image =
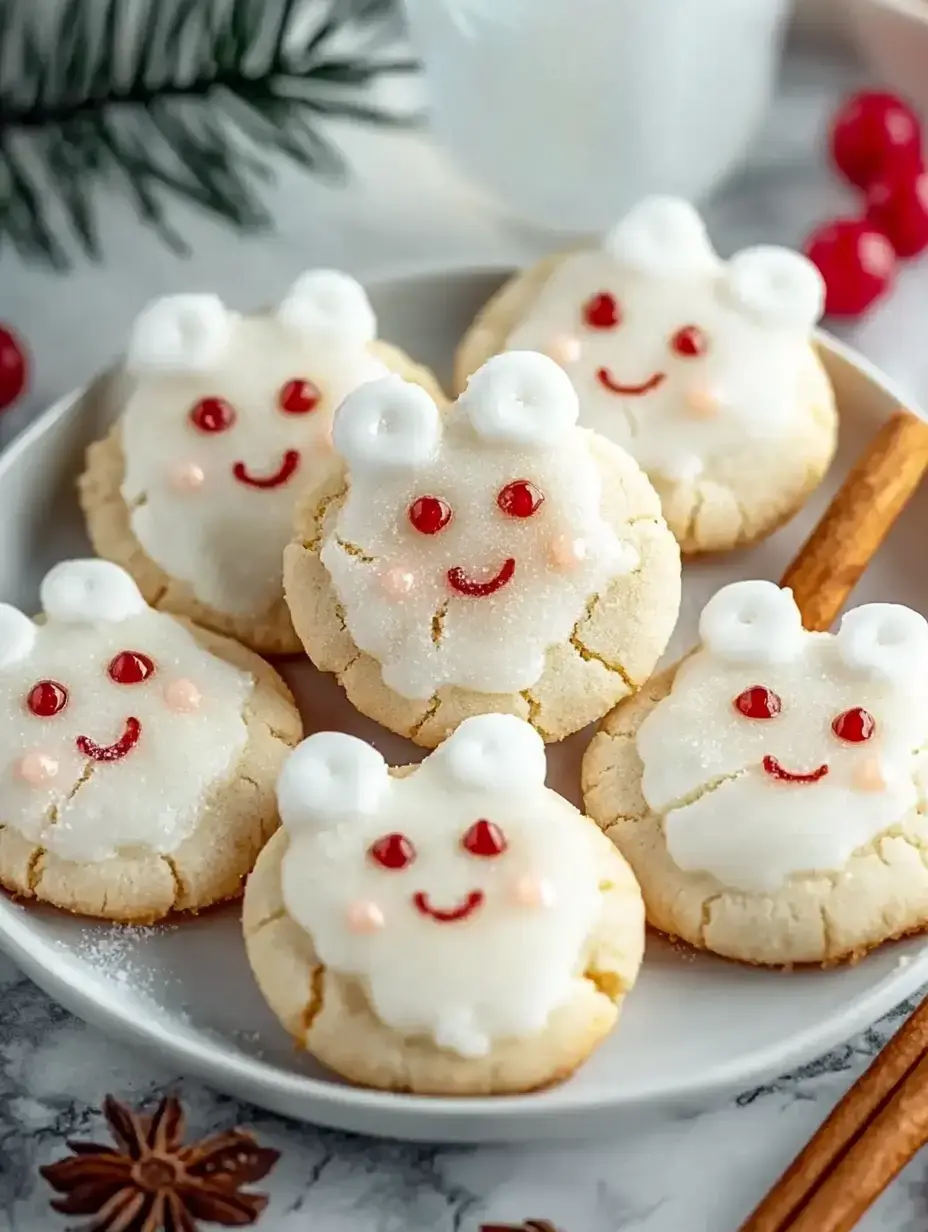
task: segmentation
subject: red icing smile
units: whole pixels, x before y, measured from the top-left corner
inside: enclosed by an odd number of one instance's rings
[[[483,892],[476,890],[469,893],[466,899],[453,908],[445,909],[434,908],[429,902],[427,895],[422,892],[417,892],[413,897],[413,902],[417,910],[422,914],[430,917],[438,922],[445,923],[457,922],[466,919],[480,907],[484,900]]]
[[[126,721],[123,733],[116,743],[106,746],[101,746],[97,744],[88,737],[83,735],[78,736],[76,740],[77,748],[83,755],[100,762],[110,762],[119,760],[127,755],[138,743],[141,733],[141,723],[137,718],[129,717]]]
[[[248,472],[244,463],[240,461],[236,462],[233,467],[233,474],[235,479],[244,485],[264,490],[273,489],[282,486],[288,482],[296,472],[300,463],[300,453],[296,450],[286,450],[282,462],[277,472],[269,476],[253,476]]]
[[[800,784],[809,784],[817,782],[829,773],[827,764],[822,764],[814,771],[803,774],[792,773],[783,768],[775,756],[767,755],[763,759],[763,767],[766,773],[779,781]]]
[[[597,372],[597,379],[604,388],[618,395],[631,396],[642,396],[658,388],[666,378],[666,374],[661,372],[655,374],[641,384],[621,384],[616,382],[607,368],[600,368]]]
[[[516,564],[514,558],[507,558],[495,577],[485,582],[477,582],[473,580],[459,567],[449,569],[447,575],[448,581],[452,588],[461,594],[471,597],[488,597],[504,587],[511,580],[514,575]]]

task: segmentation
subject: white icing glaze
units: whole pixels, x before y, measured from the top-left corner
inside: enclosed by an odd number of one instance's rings
[[[540,355],[499,355],[474,376],[466,392],[442,418],[422,390],[393,378],[372,384],[348,398],[336,414],[335,443],[347,459],[351,486],[320,551],[356,644],[380,662],[385,683],[403,696],[425,699],[445,683],[492,693],[529,688],[541,675],[547,648],[567,639],[590,598],[639,563],[636,552],[618,539],[600,513],[601,480],[586,433],[574,427],[576,396],[555,362]],[[444,500],[454,515],[438,534],[422,534],[411,525],[408,511],[417,499],[428,496]],[[502,489],[517,481],[529,481],[545,498],[532,517],[507,516],[497,502]],[[558,543],[584,541],[568,569],[557,563]],[[465,585],[505,580],[489,595],[471,595],[460,590],[461,570]]]
[[[703,645],[678,668],[671,693],[644,720],[636,741],[643,766],[642,791],[651,810],[664,817],[664,833],[670,855],[684,871],[710,873],[727,887],[750,892],[776,891],[795,874],[840,871],[854,851],[900,821],[918,800],[916,780],[928,732],[928,623],[916,613],[889,605],[868,605],[846,614],[838,634],[804,632],[789,591],[778,592],[770,583],[734,583],[711,599],[702,616]],[[738,711],[734,700],[755,685],[775,692],[782,705],[773,718],[750,719]],[[840,739],[832,728],[837,716],[857,708],[865,709],[876,723],[871,738],[855,743]],[[737,626],[738,610],[759,617],[748,637]],[[784,780],[780,772],[817,777],[806,782]],[[733,634],[726,646],[725,627]]]
[[[390,778],[378,754],[353,737],[329,732],[308,738],[292,755],[281,776],[280,807],[291,840],[282,867],[282,892],[289,915],[306,930],[323,965],[362,982],[377,1018],[404,1036],[427,1034],[440,1046],[464,1056],[483,1056],[497,1039],[533,1035],[544,1028],[552,1012],[568,999],[582,974],[584,949],[601,909],[592,828],[568,802],[544,786],[545,759],[541,740],[530,727],[514,717],[490,715],[467,719],[446,742],[406,777]],[[403,833],[415,848],[415,859],[403,869],[384,869],[369,856],[370,845],[390,833]],[[474,856],[461,846],[469,827],[482,818],[501,828],[507,845],[502,855]],[[426,908],[448,911],[481,897],[465,919],[438,921],[416,905],[415,895],[426,895]]]
[[[135,321],[127,346],[126,365],[129,371],[136,374],[208,371],[222,363],[226,356],[236,321],[235,314],[228,312],[219,297],[213,294],[183,294],[161,298],[149,304]]]
[[[192,832],[210,789],[232,771],[247,738],[242,712],[253,678],[203,650],[179,622],[144,606],[128,611],[124,601],[135,588],[131,579],[114,565],[98,561],[78,561],[56,566],[43,585],[43,593],[54,597],[56,606],[33,630],[32,644],[14,660],[3,658],[0,638],[0,812],[4,824],[62,858],[96,862],[120,852],[172,852]],[[139,651],[154,660],[155,673],[138,684],[119,685],[110,678],[107,667],[120,651]],[[67,705],[51,718],[36,717],[25,703],[30,692],[39,681],[55,681],[68,691]],[[84,736],[100,748],[116,744],[128,730],[130,717],[142,725],[136,745],[118,760],[96,760],[80,749],[78,739]],[[183,713],[170,711],[164,693],[176,679],[195,683],[201,695],[197,709]],[[87,618],[82,621],[72,603],[78,595],[93,599]]]
[[[702,470],[742,452],[746,445],[788,447],[802,413],[798,384],[808,366],[810,331],[822,313],[823,283],[815,267],[797,252],[766,246],[745,250],[724,263],[713,251],[700,218],[688,203],[652,197],[631,211],[605,240],[602,250],[573,254],[558,266],[506,342],[507,349],[555,350],[580,397],[580,422],[627,448],[648,473],[674,483],[692,482]],[[621,319],[613,328],[593,328],[584,320],[583,305],[600,292],[614,296]],[[704,355],[680,356],[671,345],[677,331],[697,325],[709,342]],[[565,350],[563,338],[577,339],[579,347]]]
[[[195,339],[193,359],[182,346],[162,345],[165,337],[186,336],[174,319],[176,300],[208,301],[211,321],[214,297],[174,297],[151,306],[136,325],[128,360],[132,383],[122,419],[122,445],[126,460],[122,494],[130,508],[132,529],[148,555],[171,576],[189,584],[196,598],[226,613],[260,616],[281,596],[282,551],[289,539],[293,506],[310,474],[312,461],[329,449],[333,410],[351,390],[387,370],[366,351],[374,320],[362,288],[344,275],[315,270],[299,279],[276,313],[242,318],[221,308],[228,336],[223,347],[203,347]],[[204,398],[223,398],[235,411],[235,424],[226,431],[204,433],[190,424],[189,411]],[[291,380],[310,380],[323,396],[314,410],[301,414],[287,413],[277,404],[280,391]],[[244,464],[246,478],[259,481],[285,476],[289,452],[297,453],[296,470],[279,486],[263,489],[235,478],[236,463]]]

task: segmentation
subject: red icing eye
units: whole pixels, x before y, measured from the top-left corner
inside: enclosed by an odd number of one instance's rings
[[[189,414],[190,421],[197,430],[203,433],[210,434],[228,430],[235,424],[236,414],[233,407],[222,398],[211,397],[202,399],[192,408]]]
[[[756,685],[747,689],[734,699],[734,707],[745,717],[751,719],[770,719],[779,714],[782,708],[781,698],[774,692],[761,685]]]
[[[410,506],[408,512],[409,521],[416,530],[423,534],[430,535],[438,533],[449,523],[452,517],[452,510],[446,502],[434,496],[423,496],[415,500]]]
[[[372,859],[386,869],[393,870],[400,870],[406,867],[416,859],[416,851],[410,840],[400,833],[393,833],[382,837],[374,842],[369,849],[369,854]]]
[[[600,292],[590,297],[584,304],[582,310],[583,319],[588,326],[595,329],[608,329],[617,327],[621,321],[621,315],[617,301],[613,295],[607,292]]]
[[[504,835],[500,828],[494,823],[485,819],[480,819],[473,824],[464,835],[461,842],[462,847],[472,855],[480,857],[494,857],[502,854],[507,849],[507,843]]]
[[[526,480],[518,480],[510,483],[501,489],[497,498],[497,503],[502,512],[512,517],[519,518],[528,518],[537,512],[544,500],[544,494],[534,485]]]
[[[833,721],[832,730],[837,737],[845,742],[854,743],[864,742],[870,739],[876,728],[876,722],[872,715],[864,709],[856,707],[839,714]]]
[[[147,656],[137,651],[123,651],[116,655],[111,661],[108,667],[108,674],[115,683],[123,685],[131,685],[141,683],[153,675],[155,671],[155,663]]]
[[[301,379],[292,379],[282,386],[278,394],[278,404],[281,410],[289,414],[304,414],[313,411],[321,400],[321,392],[312,382]]]
[[[38,717],[49,718],[57,714],[64,709],[68,701],[68,690],[58,682],[50,680],[43,680],[34,685],[27,696],[26,703],[32,714]]]
[[[709,345],[708,337],[700,327],[695,325],[688,325],[679,329],[673,336],[670,343],[672,349],[677,355],[687,358],[698,357],[705,354]]]

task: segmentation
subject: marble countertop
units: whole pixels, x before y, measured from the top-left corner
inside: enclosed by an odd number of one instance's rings
[[[568,1145],[442,1148],[368,1140],[284,1122],[156,1067],[72,1018],[0,957],[0,1232],[52,1232],[59,1226],[36,1168],[63,1153],[66,1137],[102,1138],[100,1103],[106,1091],[137,1104],[174,1089],[189,1109],[192,1133],[243,1124],[283,1153],[266,1186],[272,1201],[259,1226],[272,1232],[477,1232],[480,1222],[547,1218],[565,1232],[731,1232],[901,1020],[905,1006],[862,1036],[794,1074],[700,1115],[674,1116],[639,1135]],[[5,250],[0,269],[0,315],[27,339],[34,358],[34,381],[27,401],[0,421],[0,445],[36,412],[109,361],[119,344],[125,322],[152,296],[169,289],[214,287],[234,301],[243,286],[252,302],[275,292],[300,268],[315,264],[341,265],[364,277],[411,266],[522,263],[551,247],[552,238],[509,221],[460,177],[424,134],[385,133],[343,128],[338,134],[357,171],[348,189],[324,188],[285,166],[270,197],[278,225],[274,235],[243,241],[180,206],[176,213],[195,255],[184,262],[165,252],[118,199],[104,202],[108,260],[63,278],[21,265]],[[706,213],[723,248],[761,240],[797,243],[813,224],[851,205],[821,157],[821,136],[829,111],[857,79],[847,66],[792,57],[776,105],[748,168],[718,196]],[[914,397],[928,403],[928,349],[911,322],[928,319],[928,262],[908,266],[893,296],[871,316],[843,333]],[[861,1224],[862,1232],[923,1232],[928,1226],[928,1158],[915,1160]]]

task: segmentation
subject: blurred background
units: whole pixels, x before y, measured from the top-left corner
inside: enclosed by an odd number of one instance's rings
[[[888,89],[921,114],[928,106],[928,2],[921,0],[743,0],[179,0],[0,0],[0,442],[119,353],[126,322],[154,295],[178,289],[215,289],[241,307],[275,296],[303,266],[336,264],[366,279],[409,267],[521,264],[579,236],[601,231],[644,192],[674,192],[701,202],[721,250],[762,239],[801,246],[817,226],[837,216],[861,217],[867,202],[834,168],[828,149],[828,128],[844,99],[866,85]],[[898,321],[928,305],[923,265],[907,258],[871,309],[835,326],[898,377],[914,397],[928,397],[927,361],[898,345]]]

